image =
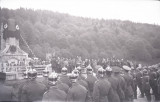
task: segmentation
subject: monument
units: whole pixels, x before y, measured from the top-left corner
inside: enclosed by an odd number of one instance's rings
[[[23,69],[24,71],[27,65],[28,67],[28,53],[27,53],[20,48],[19,44],[19,40],[21,36],[20,35],[20,29],[18,25],[14,19],[8,19],[3,25],[2,23],[1,32],[1,44],[0,61],[0,71],[6,72],[9,77],[7,78],[10,79],[10,80],[15,78],[16,79],[22,75],[23,71]]]

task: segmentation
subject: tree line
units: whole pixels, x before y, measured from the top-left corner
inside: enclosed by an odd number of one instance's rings
[[[14,18],[18,22],[21,32],[21,34],[35,54],[38,57],[44,60],[46,53],[52,53],[56,52],[56,55],[62,57],[72,58],[76,56],[82,56],[82,58],[109,58],[115,56],[118,58],[141,61],[149,61],[160,58],[160,26],[156,25],[137,23],[129,21],[114,20],[96,19],[72,16],[68,14],[60,13],[51,11],[43,10],[37,10],[21,8],[14,10],[5,8],[1,8],[0,12],[1,16],[1,22],[10,18]],[[22,40],[20,40],[20,47],[30,55],[28,56],[33,56],[30,51]]]

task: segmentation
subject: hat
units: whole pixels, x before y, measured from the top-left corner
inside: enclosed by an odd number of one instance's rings
[[[48,76],[49,72],[46,68],[44,71],[43,69],[43,76],[46,77]]]
[[[67,72],[67,68],[65,67],[64,67],[60,70],[63,72]]]
[[[113,69],[109,66],[107,66],[105,70],[111,72],[112,70]]]
[[[87,69],[87,71],[93,71],[93,70],[90,64],[86,67]]]
[[[112,68],[114,73],[115,72],[120,72],[121,71],[120,67],[116,66],[114,66]]]
[[[75,69],[71,72],[77,75],[78,77],[79,72],[80,74],[79,70]]]
[[[70,79],[77,79],[78,76],[74,73],[71,73],[69,76]]]
[[[123,67],[124,70],[130,71],[131,69],[131,68],[125,65]]]
[[[143,71],[144,74],[148,74],[148,72],[145,68]]]
[[[49,81],[57,81],[58,77],[58,74],[54,72],[50,74],[48,78]]]
[[[0,79],[2,80],[6,80],[6,73],[2,72],[0,72]]]
[[[37,71],[34,69],[30,69],[28,72],[28,77],[31,78],[36,78],[37,76]]]
[[[81,67],[79,66],[75,68],[79,71],[81,71]]]
[[[106,71],[102,68],[104,67],[100,67],[98,70],[98,74],[104,74],[105,72]]]

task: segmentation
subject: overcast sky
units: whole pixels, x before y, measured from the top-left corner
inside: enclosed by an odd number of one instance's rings
[[[160,25],[160,3],[159,1],[151,0],[0,0],[0,6],[3,7],[11,9],[16,9],[22,7],[27,8],[38,9],[42,9],[56,11],[62,13],[67,13],[71,15],[78,16],[86,17],[97,18],[102,19],[100,18],[108,19],[112,19],[129,20],[135,22],[148,23],[152,24],[156,24]]]

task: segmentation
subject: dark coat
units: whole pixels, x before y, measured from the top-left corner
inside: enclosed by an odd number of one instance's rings
[[[67,96],[67,101],[70,102],[86,102],[90,100],[90,96],[89,96],[88,92],[85,87],[81,85],[77,82],[75,83],[73,83],[71,88],[70,86]]]
[[[37,101],[41,101],[44,93],[47,89],[47,87],[43,84],[39,82],[38,82],[35,80],[31,80],[27,82],[29,83],[25,85],[24,85],[22,89],[22,93],[21,97],[22,101],[32,101],[30,102]]]
[[[125,73],[123,76],[124,80],[125,78],[126,86],[125,93],[125,97],[127,100],[131,98],[132,97],[134,93],[132,88],[132,84],[133,80],[131,75],[129,73]]]
[[[59,79],[61,82],[66,84],[70,87],[71,86],[71,82],[68,76],[66,75],[60,75],[60,79]]]
[[[0,83],[0,101],[14,101],[13,98],[14,100],[13,88],[9,86],[3,85],[5,84]]]
[[[83,86],[88,90],[89,87],[88,86],[87,82],[83,80],[80,78],[78,78],[77,82],[81,85]]]
[[[149,91],[150,89],[149,76],[147,74],[145,77],[144,75],[142,81],[143,85],[142,83],[143,89],[145,92],[146,90]]]
[[[125,86],[125,82],[124,78],[120,75],[115,75],[117,76],[113,76],[117,79],[118,83],[118,84],[117,88],[118,86],[117,92],[119,96],[120,100],[124,100],[125,98],[125,92],[124,94]]]
[[[114,95],[113,90],[109,81],[103,78],[102,80],[101,78],[95,82],[93,93],[93,102],[112,102],[112,98],[114,98],[112,96]]]
[[[91,95],[92,95],[95,82],[97,81],[97,78],[94,76],[90,74],[88,75],[87,76],[86,81],[88,85],[88,90],[90,94]]]
[[[67,94],[63,91],[59,89],[55,86],[51,86],[53,87],[50,87],[48,91],[44,93],[43,97],[42,102],[52,102],[56,101],[60,102],[64,102],[66,99]]]
[[[57,84],[57,88],[63,91],[67,94],[69,89],[69,86],[67,84],[63,83],[60,81],[58,81]]]
[[[138,73],[137,71],[136,77],[137,83],[138,85],[142,85],[142,81],[143,75],[140,71]]]
[[[116,77],[111,76],[106,78],[107,80],[108,78],[108,80],[111,84],[111,86],[113,90],[114,95],[112,97],[112,101],[115,102],[120,102],[120,97],[119,96],[120,94],[118,93],[123,93],[119,91],[121,91],[120,84],[118,80],[119,79],[114,78]]]
[[[22,100],[21,101],[22,90],[23,86],[27,84],[28,83],[28,79],[23,79],[19,81],[18,84],[18,101],[21,102]]]

